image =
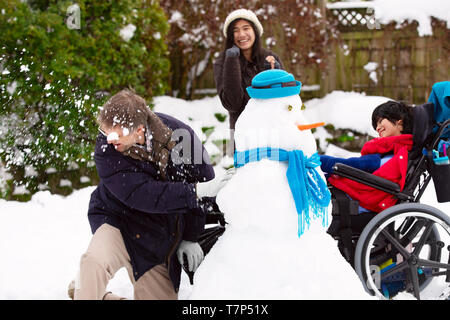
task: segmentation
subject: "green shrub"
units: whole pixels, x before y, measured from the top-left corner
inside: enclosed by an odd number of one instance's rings
[[[13,177],[15,185],[23,185],[33,194],[40,184],[46,183],[49,168],[61,172],[69,170],[68,165],[95,170],[91,162],[97,131],[95,119],[98,108],[104,103],[108,96],[126,87],[131,87],[150,102],[153,96],[163,94],[167,89],[166,81],[169,70],[167,48],[164,42],[169,27],[164,13],[157,1],[135,1],[131,0],[111,1],[78,1],[80,20],[79,28],[74,28],[72,14],[67,15],[68,9],[73,3],[69,1],[37,1],[3,0],[0,5],[0,119],[0,159]],[[130,39],[125,40],[120,31],[128,25]],[[3,192],[3,196],[12,194],[10,190]]]

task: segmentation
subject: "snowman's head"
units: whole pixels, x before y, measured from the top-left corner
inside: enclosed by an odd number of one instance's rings
[[[251,86],[246,89],[250,97],[254,99],[269,99],[285,97],[300,94],[301,86],[302,85],[300,81],[296,81],[293,75],[283,70],[277,69],[271,69],[259,73],[252,79]]]
[[[308,154],[313,154],[316,150],[316,145],[315,140],[310,130],[300,130],[297,125],[304,125],[310,123],[303,117],[302,106],[302,101],[299,95],[302,84],[294,79],[293,75],[283,70],[274,69],[261,72],[252,79],[252,86],[246,89],[251,98],[236,123],[235,134],[236,150],[241,151],[261,147],[281,148],[287,150],[301,149]]]

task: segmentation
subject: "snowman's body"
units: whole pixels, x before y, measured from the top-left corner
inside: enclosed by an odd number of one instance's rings
[[[298,233],[298,215],[293,197],[286,176],[288,163],[266,159],[261,159],[238,168],[236,174],[217,196],[217,202],[228,224],[225,233],[218,241],[200,266],[195,275],[194,285],[190,298],[195,299],[350,299],[367,298],[361,283],[351,266],[342,258],[333,239],[327,234],[321,219],[312,220],[310,227],[299,238]],[[288,97],[269,99],[251,99],[236,124],[235,139],[237,151],[250,150],[259,147],[280,148],[287,151],[302,150],[305,156],[309,157],[316,152],[316,142],[310,130],[300,131],[296,125],[309,123],[304,119],[301,109],[302,103],[298,94]],[[315,168],[323,175],[319,167]]]
[[[287,181],[286,174],[288,163],[266,159],[255,162],[251,162],[238,169],[234,177],[218,196],[218,203],[222,211],[226,213],[227,222],[238,228],[253,225],[263,228],[268,228],[269,233],[279,232],[286,235],[297,237],[298,218],[293,197]],[[302,102],[298,95],[289,97],[270,99],[251,99],[236,124],[235,141],[237,151],[249,150],[261,147],[279,148],[287,151],[301,150],[309,157],[316,152],[316,142],[310,130],[300,131],[295,124],[306,124],[301,111]],[[229,201],[229,199],[236,199],[236,192],[239,197],[238,201]],[[279,214],[282,212],[288,212],[296,214]],[[246,212],[246,214],[239,214],[239,212]]]

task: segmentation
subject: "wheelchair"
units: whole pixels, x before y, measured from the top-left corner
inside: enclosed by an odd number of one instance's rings
[[[417,299],[450,299],[450,216],[438,209],[428,205],[419,203],[421,198],[431,179],[433,179],[438,202],[450,202],[450,163],[437,163],[436,150],[441,143],[450,141],[450,119],[436,124],[433,118],[433,103],[428,103],[414,108],[413,148],[409,153],[407,174],[404,188],[400,191],[400,186],[390,181],[341,163],[334,164],[333,174],[353,180],[393,195],[397,200],[397,204],[378,213],[370,212],[358,213],[359,204],[340,190],[330,186],[333,204],[332,221],[327,231],[337,242],[341,253],[355,270],[367,292],[382,299],[393,299],[410,298],[411,294]]]

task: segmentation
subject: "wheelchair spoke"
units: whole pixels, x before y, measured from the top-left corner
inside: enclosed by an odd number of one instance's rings
[[[406,260],[410,257],[410,253],[401,245],[399,241],[392,236],[389,232],[383,229],[381,232],[386,238],[399,252],[404,258]]]
[[[418,275],[418,271],[416,266],[411,265],[409,268],[409,274],[411,278],[411,281],[413,288],[414,295],[416,299],[420,300],[420,288]]]
[[[409,243],[413,241],[413,240],[426,224],[426,220],[422,219],[417,219],[415,222],[407,232],[402,238],[400,241],[400,242],[403,246],[407,246]]]
[[[450,264],[447,264],[429,260],[419,259],[418,260],[418,265],[422,267],[426,267],[441,268],[445,269],[450,270]]]
[[[395,231],[399,233],[397,234],[403,235],[408,231],[414,222],[415,218],[413,217],[409,217],[405,219],[401,225],[401,226]]]
[[[414,254],[418,256],[431,232],[434,222],[432,221],[427,221],[425,229],[417,244],[416,245],[414,250],[413,253]]]
[[[447,275],[447,271],[437,272],[433,271],[431,274],[431,277],[435,277]]]
[[[380,278],[382,279],[380,280],[384,280],[390,276],[398,272],[402,271],[407,268],[408,268],[408,263],[405,261],[402,262],[391,269],[388,270],[382,273]]]

